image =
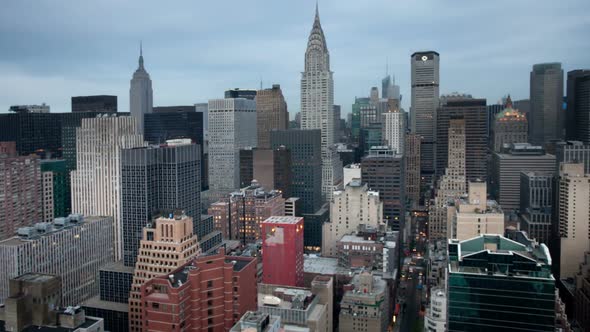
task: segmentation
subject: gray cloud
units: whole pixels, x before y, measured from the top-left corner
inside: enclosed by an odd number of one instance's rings
[[[4,0],[0,14],[0,112],[5,112],[11,104],[48,102],[54,112],[69,111],[71,95],[110,93],[118,95],[121,111],[127,110],[129,81],[137,64],[138,42],[143,39],[146,66],[153,79],[155,105],[186,104],[221,97],[224,89],[235,87],[257,88],[261,77],[265,86],[280,82],[292,113],[299,110],[299,82],[307,38],[313,19],[314,1],[260,0],[244,1],[177,1],[167,4],[157,1],[132,1],[104,0],[95,2],[34,0]],[[441,92],[463,91],[494,102],[508,92],[516,99],[528,98],[528,79],[531,65],[540,62],[561,61],[565,70],[590,67],[588,36],[590,29],[590,3],[586,0],[557,1],[509,0],[481,1],[457,0],[430,0],[412,1],[368,0],[363,1],[321,0],[320,13],[331,55],[332,69],[335,73],[335,100],[348,112],[355,96],[366,96],[371,86],[378,86],[384,73],[386,56],[405,97],[404,106],[409,107],[410,54],[416,50],[433,49],[441,53]]]

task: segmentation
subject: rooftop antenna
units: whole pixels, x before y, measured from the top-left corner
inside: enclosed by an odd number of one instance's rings
[[[263,90],[263,85],[262,76],[260,76],[260,90]]]

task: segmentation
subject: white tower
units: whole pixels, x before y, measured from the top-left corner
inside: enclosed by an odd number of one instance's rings
[[[307,49],[305,55],[305,70],[302,74],[301,83],[301,129],[321,129],[322,179],[322,196],[326,201],[330,201],[334,190],[340,188],[342,183],[342,167],[341,162],[334,147],[334,119],[333,114],[334,102],[333,72],[330,71],[329,54],[324,34],[320,22],[319,13],[317,3],[314,23],[308,39]]]
[[[144,114],[148,113],[152,113],[153,105],[153,96],[152,83],[149,75],[144,67],[144,63],[141,43],[140,46],[139,67],[134,73],[130,83],[130,114],[136,119],[139,133],[143,134],[144,130]]]

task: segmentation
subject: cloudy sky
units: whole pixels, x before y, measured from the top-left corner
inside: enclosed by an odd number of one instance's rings
[[[143,40],[146,67],[153,80],[155,106],[190,104],[220,97],[227,88],[259,88],[261,79],[265,88],[276,82],[281,84],[292,115],[299,110],[299,84],[307,38],[313,22],[315,0],[137,1],[111,0],[90,1],[68,0],[2,0],[0,14],[0,112],[6,112],[10,105],[48,103],[53,113],[70,111],[70,97],[74,95],[114,94],[119,97],[119,111],[128,111],[129,80],[137,65],[139,40]],[[344,112],[349,112],[355,96],[367,96],[371,86],[378,86],[384,74],[386,58],[404,97],[403,107],[409,109],[410,91],[410,55],[417,50],[437,50],[441,56],[441,94],[459,91],[486,98],[491,104],[509,92],[516,99],[529,98],[529,73],[532,63],[561,61],[565,70],[590,67],[590,0],[496,0],[492,1],[450,0],[321,0],[319,5],[321,20],[327,39],[335,82],[335,103],[343,105]]]

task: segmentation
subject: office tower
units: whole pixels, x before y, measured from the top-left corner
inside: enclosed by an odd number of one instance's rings
[[[556,162],[555,173],[558,174],[559,170],[559,165],[562,163],[584,163],[584,174],[590,174],[590,144],[585,144],[579,141],[565,141],[563,142],[556,142]]]
[[[256,311],[247,311],[242,317],[228,332],[238,332],[251,331],[249,330],[260,332],[281,332],[281,320],[279,316],[272,316],[268,314]]]
[[[183,109],[180,111],[169,110],[166,108],[155,107],[153,113],[144,114],[144,139],[152,144],[159,144],[163,143],[167,140],[174,139],[190,139],[192,142],[203,146],[204,142],[203,117],[202,113],[194,111],[194,106],[188,106],[192,111],[186,111]]]
[[[534,65],[530,74],[530,112],[528,117],[530,130],[529,135],[531,144],[541,145],[564,138],[564,112],[562,108],[563,102],[563,78],[564,74],[560,63],[544,63]]]
[[[339,331],[387,331],[390,319],[389,310],[389,290],[386,281],[379,276],[366,271],[364,271],[354,276],[350,288],[346,288],[340,304],[339,324]]]
[[[9,111],[9,112],[20,113],[50,113],[50,106],[45,104],[45,103],[40,104],[42,105],[16,105],[10,106]]]
[[[98,294],[97,276],[100,268],[113,261],[113,217],[84,217],[80,215],[71,215],[64,218],[56,218],[53,223],[38,223],[31,227],[20,228],[17,236],[0,242],[0,303],[9,295],[8,290],[9,279],[18,276],[23,273],[32,272],[58,275],[62,280],[62,303],[77,304],[89,298]]]
[[[412,206],[418,206],[420,199],[420,156],[421,136],[411,133],[407,133],[405,136],[405,146],[404,150],[405,164],[405,179],[406,197],[412,204]]]
[[[456,204],[457,207],[453,219],[453,227],[450,238],[461,240],[466,240],[477,236],[481,234],[493,234],[504,235],[504,214],[500,206],[494,200],[487,200],[487,186],[485,182],[469,182],[468,189],[468,197],[465,199],[460,199]]]
[[[513,105],[515,109],[517,109],[528,117],[529,114],[531,109],[530,100],[531,99],[523,99],[521,100],[517,100],[513,101]]]
[[[250,89],[246,89],[234,88],[235,89],[230,89],[225,91],[224,94],[224,98],[227,99],[234,98],[232,99],[238,98],[242,98],[250,100],[255,100],[257,95],[257,90]]]
[[[118,117],[108,116],[90,119],[83,119],[81,127],[76,129],[76,141],[77,169],[71,172],[71,187],[72,211],[86,215],[95,215],[110,216],[114,217],[113,228],[116,261],[122,259],[123,251],[123,239],[121,220],[121,149],[139,147],[144,146],[143,137],[138,131],[135,117]]]
[[[505,109],[493,117],[492,135],[493,139],[491,145],[494,152],[501,152],[503,145],[513,143],[524,143],[528,142],[528,121],[525,115],[518,110],[513,108],[510,96],[508,96]]]
[[[381,98],[384,99],[394,99],[401,100],[400,92],[400,88],[399,86],[395,84],[395,76],[393,76],[386,72],[386,76],[382,79],[382,83]]]
[[[287,130],[285,131],[275,131],[271,132],[271,148],[276,149],[284,145],[291,153],[292,182],[291,189],[291,196],[301,198],[301,213],[313,214],[321,207],[321,183],[322,179],[321,170],[321,130]]]
[[[131,331],[142,331],[146,328],[145,321],[146,316],[143,297],[145,292],[140,288],[148,281],[162,275],[167,275],[173,271],[191,261],[201,253],[197,237],[193,232],[193,219],[179,210],[167,217],[160,217],[149,223],[143,230],[143,236],[140,242],[136,265],[129,300],[129,323]]]
[[[590,175],[584,173],[583,164],[561,164],[557,186],[558,186],[557,212],[559,224],[560,248],[560,258],[559,275],[560,279],[572,278],[577,274],[579,264],[584,263],[584,253],[590,251]]]
[[[41,220],[42,216],[42,177],[40,166],[39,158],[35,156],[26,156],[18,157],[0,156],[0,193],[0,211],[0,240],[6,239],[15,235],[18,228],[32,225],[34,223]]]
[[[334,102],[333,74],[330,70],[330,63],[329,54],[323,30],[320,23],[319,12],[316,3],[316,12],[313,27],[310,33],[305,58],[305,69],[302,73],[301,82],[301,129],[321,129],[322,199],[325,203],[330,201],[334,190],[341,187],[342,177],[342,166],[334,147],[334,118],[333,114]]]
[[[466,193],[466,163],[465,158],[466,154],[465,123],[465,119],[451,119],[448,131],[448,163],[444,174],[438,183],[434,204],[430,205],[429,232],[429,239],[445,239],[451,237],[451,230],[449,227],[449,222],[455,211],[453,201]]]
[[[366,124],[368,119],[367,114],[374,108],[368,103],[370,102],[369,98],[359,98],[355,97],[355,101],[352,105],[351,119],[350,123],[351,129],[351,137],[353,142],[358,143],[360,142],[361,129],[363,126],[363,124]]]
[[[491,142],[490,146],[494,147],[493,146],[493,141],[492,137],[493,131],[493,127],[495,123],[495,117],[505,109],[506,109],[505,103],[499,100],[497,104],[489,104],[486,106],[487,114],[487,126],[488,136],[491,140]]]
[[[504,212],[509,213],[520,208],[520,172],[523,171],[546,173],[554,173],[556,159],[554,155],[546,154],[542,147],[531,145],[527,143],[514,143],[509,145],[508,149],[501,153],[495,152],[492,157],[491,194],[497,201],[501,205]]]
[[[448,240],[449,263],[447,296],[448,310],[448,331],[511,331],[520,330],[543,331],[555,331],[555,280],[551,273],[551,257],[546,246],[529,240],[521,234],[517,241],[508,239],[500,235],[483,235],[462,241]]]
[[[239,150],[248,147],[255,147],[257,139],[256,120],[256,101],[240,98],[210,100],[208,109],[209,115],[209,164],[213,167],[209,167],[209,184],[214,200],[234,190],[239,188]]]
[[[203,229],[201,222],[200,190],[194,188],[200,188],[200,147],[186,139],[185,144],[177,145],[154,146],[138,148],[125,149],[121,150],[121,181],[120,185],[121,209],[121,219],[123,246],[123,261],[126,266],[135,266],[140,242],[145,225],[157,215],[163,213],[177,209],[182,209],[188,216],[193,218],[193,232],[200,240],[213,229]]]
[[[291,197],[286,199],[285,198],[285,203],[284,208],[285,212],[285,216],[297,216],[301,214],[300,211],[300,199],[297,197]]]
[[[270,285],[262,283],[258,284],[258,311],[267,314],[281,317],[281,323],[283,328],[287,331],[299,331],[303,329],[310,332],[317,332],[332,331],[334,300],[333,294],[334,290],[334,282],[332,278],[324,276],[316,276],[311,283],[313,288],[288,287],[277,285]]]
[[[370,127],[372,124],[376,124],[381,123],[377,108],[374,104],[371,104],[371,100],[368,98],[358,98],[357,103],[361,102],[360,103],[359,113],[360,117],[360,128],[362,129]],[[363,99],[366,99],[367,104],[363,104]]]
[[[100,318],[88,316],[82,308],[71,306],[66,306],[60,302],[60,296],[62,283],[58,276],[36,273],[26,273],[10,280],[10,296],[3,307],[0,323],[3,331],[74,331],[79,332],[104,330],[104,321]]]
[[[448,131],[450,120],[457,118],[463,118],[465,121],[465,159],[467,180],[472,181],[485,179],[488,175],[487,170],[487,151],[488,147],[487,124],[486,103],[486,99],[477,99],[464,95],[450,95],[441,97],[441,107],[437,110],[436,137],[436,174],[439,176],[443,174],[448,161]]]
[[[424,184],[430,184],[435,168],[435,152],[434,147],[436,130],[437,110],[439,103],[439,53],[432,51],[413,53],[411,57],[411,84],[412,88],[411,93],[411,132],[421,136],[421,172]]]
[[[17,155],[25,155],[34,154],[43,155],[50,154],[56,157],[60,157],[61,137],[61,114],[47,113],[12,113],[8,114],[0,114],[0,141],[12,141],[16,142]]]
[[[373,147],[367,156],[362,159],[361,164],[362,181],[367,184],[371,191],[378,192],[380,198],[383,204],[383,221],[394,230],[398,230],[402,227],[405,214],[405,190],[404,179],[405,181],[403,156],[394,152],[387,147]]]
[[[430,292],[431,296],[430,301],[430,306],[426,310],[424,318],[424,323],[425,331],[438,332],[446,332],[447,316],[447,298],[446,293],[444,288],[432,288]]]
[[[212,204],[208,211],[209,215],[213,216],[214,225],[215,229],[221,232],[224,238],[242,241],[244,244],[249,243],[254,243],[262,238],[261,229],[261,225],[263,221],[272,216],[281,216],[285,215],[285,200],[279,191],[265,191],[257,181],[252,181],[251,185],[228,195],[219,201]]]
[[[80,112],[89,112],[112,113],[117,113],[117,96],[111,95],[94,95],[92,96],[75,96],[71,97],[71,110],[73,113]]]
[[[349,164],[344,167],[343,172],[343,181],[344,187],[354,179],[361,179],[361,164]]]
[[[370,149],[374,147],[378,147],[382,146],[383,142],[383,125],[380,123],[373,123],[365,128],[361,128],[361,140],[359,146],[362,150],[361,155],[365,155]]]
[[[550,246],[552,237],[552,217],[553,195],[553,173],[542,173],[536,172],[524,171],[520,173],[520,210],[519,215],[521,223],[521,230],[527,232],[529,238],[534,239],[540,243],[544,243]]]
[[[574,297],[574,312],[573,317],[581,326],[585,326],[587,331],[590,326],[590,253],[586,251],[584,261],[580,265],[579,273],[576,276],[576,287]]]
[[[273,84],[271,89],[259,90],[256,95],[257,132],[257,148],[268,149],[270,148],[270,131],[275,130],[285,130],[288,128],[289,114],[287,109],[287,105],[284,98],[279,84]]]
[[[0,156],[7,157],[5,156],[12,157],[17,155],[16,145],[16,142],[12,141],[0,141]]]
[[[302,217],[279,216],[271,216],[261,223],[263,274],[263,282],[267,284],[302,287],[303,285],[303,253],[304,243],[303,239],[304,235],[304,221]]]
[[[388,146],[397,154],[404,154],[405,134],[405,119],[403,111],[393,105],[393,99],[390,100],[390,107],[386,113],[383,113],[383,130],[382,135],[383,141],[383,145]]]
[[[330,205],[326,203],[313,213],[299,213],[304,219],[304,251],[311,253],[320,253],[322,246],[324,224],[329,221]]]
[[[193,106],[195,107],[195,112],[204,114],[203,115],[203,130],[205,134],[205,136],[207,136],[208,130],[208,103],[197,103]]]
[[[341,106],[339,105],[334,105],[334,142],[337,143],[341,140],[343,132],[343,128],[341,125]]]
[[[567,105],[566,136],[568,140],[575,140],[583,142],[585,144],[590,144],[590,70],[574,70],[567,73]]]
[[[257,148],[247,147],[243,149],[240,149],[239,154],[239,167],[240,171],[239,176],[240,181],[239,188],[245,187],[251,184],[252,180],[254,180],[254,150]]]
[[[291,185],[292,181],[291,164],[291,151],[284,146],[281,146],[276,149],[258,149],[253,150],[253,179],[257,180],[262,187],[267,190],[276,190],[282,193],[282,196],[286,198],[291,197]]]
[[[200,257],[180,265],[167,274],[158,276],[148,281],[141,287],[140,302],[144,304],[139,309],[142,314],[142,324],[148,331],[174,331],[178,329],[185,331],[205,332],[210,331],[229,331],[242,315],[251,310],[256,310],[256,259],[251,257],[244,257],[226,256],[222,248],[219,253]]]
[[[356,230],[361,224],[377,227],[383,225],[383,204],[380,198],[380,193],[376,191],[371,191],[366,183],[362,183],[358,178],[348,183],[344,190],[334,192],[334,197],[330,205],[330,222],[323,224],[322,256],[336,257],[337,253],[337,242],[344,235]]]
[[[40,169],[42,176],[42,183],[43,219],[44,221],[49,222],[58,217],[65,217],[67,212],[67,202],[69,198],[69,194],[68,185],[69,177],[67,172],[65,160],[50,159],[48,160],[40,160]]]
[[[140,46],[139,66],[134,73],[130,83],[130,95],[129,99],[130,103],[130,112],[132,117],[136,119],[136,125],[138,129],[138,133],[143,134],[144,132],[144,115],[149,114],[153,112],[153,97],[152,82],[149,74],[144,67],[144,62],[141,45]]]

